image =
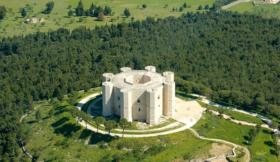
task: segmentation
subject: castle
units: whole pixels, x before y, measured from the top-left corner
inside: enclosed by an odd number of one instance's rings
[[[175,90],[174,73],[169,71],[162,74],[156,72],[156,68],[153,66],[146,66],[144,70],[133,70],[128,67],[119,68],[121,72],[117,74],[107,73],[103,74],[102,92],[103,100],[103,108],[102,112],[103,116],[107,116],[116,115],[126,119],[130,122],[133,121],[139,121],[148,123],[152,125],[160,123],[160,117],[163,115],[171,118],[174,113],[175,107]]]

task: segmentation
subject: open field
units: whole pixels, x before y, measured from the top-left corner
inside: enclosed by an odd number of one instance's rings
[[[49,15],[45,15],[41,13],[45,8],[45,4],[51,0],[21,0],[19,5],[19,0],[0,0],[0,5],[4,5],[8,10],[7,16],[4,20],[0,22],[0,37],[9,36],[20,35],[24,35],[40,31],[44,32],[54,30],[63,27],[63,28],[74,29],[81,26],[85,26],[89,28],[93,28],[96,26],[105,25],[109,25],[115,23],[119,23],[132,21],[132,17],[136,20],[140,20],[144,19],[149,16],[157,18],[163,18],[169,16],[178,16],[183,13],[190,12],[196,12],[199,5],[203,6],[207,5],[211,6],[211,4],[216,0],[174,0],[170,1],[164,0],[98,0],[82,0],[85,9],[89,8],[92,2],[96,5],[100,6],[104,6],[106,5],[112,7],[112,16],[106,17],[104,21],[95,21],[95,19],[91,17],[80,17],[68,16],[68,12],[70,9],[74,10],[78,4],[79,0],[63,0],[55,1],[55,5],[53,11]],[[27,24],[23,22],[27,19],[32,17],[44,18],[46,22],[34,24]],[[22,17],[19,10],[27,5],[29,5],[30,11],[25,18]],[[123,12],[126,7],[130,10],[131,14],[130,18],[123,18]],[[179,8],[186,2],[188,4],[188,8],[184,8],[182,12],[179,12]],[[145,3],[147,7],[145,9],[141,6]],[[173,12],[173,8],[178,10]]]
[[[280,18],[280,5],[276,4],[268,4],[258,5],[254,5],[253,2],[245,2],[247,3],[242,3],[232,7],[227,10],[242,13],[250,14],[260,16],[266,18]]]
[[[277,162],[277,156],[274,155],[273,152],[274,149],[272,145],[273,142],[272,137],[272,132],[267,131],[263,129],[260,130],[257,134],[251,145],[246,145],[246,136],[247,138],[249,132],[253,127],[239,125],[213,115],[206,113],[202,119],[198,122],[198,124],[194,126],[194,129],[198,131],[198,133],[206,137],[223,139],[226,140],[248,147],[251,153],[252,159],[254,161],[262,161]]]

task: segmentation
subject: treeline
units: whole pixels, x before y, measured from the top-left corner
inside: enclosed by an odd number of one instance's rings
[[[62,95],[83,89],[100,86],[102,72],[118,72],[121,66],[130,66],[136,69],[141,69],[147,65],[155,65],[159,71],[173,70],[176,74],[178,87],[188,93],[194,92],[209,96],[218,101],[238,105],[244,108],[280,117],[280,37],[280,20],[269,20],[253,16],[230,13],[205,13],[203,14],[186,14],[178,18],[168,17],[170,18],[156,20],[149,18],[142,22],[136,21],[132,23],[98,27],[94,31],[82,27],[71,32],[66,29],[60,29],[56,31],[47,33],[38,33],[24,37],[4,38],[0,44],[0,148],[1,160],[15,158],[19,150],[16,143],[21,135],[21,131],[18,123],[20,114],[31,108],[33,101],[55,97],[61,98]]]

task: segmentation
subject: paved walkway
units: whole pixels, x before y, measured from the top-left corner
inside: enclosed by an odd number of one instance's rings
[[[85,97],[81,100],[79,102],[77,106],[78,109],[81,110],[84,104],[85,104],[92,99],[101,94],[102,93],[94,93]]]
[[[124,130],[125,133],[126,132],[137,132],[135,133],[140,132],[151,132],[165,130],[172,128],[178,127],[179,126],[183,124],[178,122],[174,122],[172,123],[171,123],[165,126],[157,128],[151,129],[136,130]],[[122,132],[123,130],[121,129],[114,129],[114,130]]]
[[[233,2],[228,4],[221,7],[221,9],[225,10],[230,8],[241,3],[244,3],[252,1],[253,0],[237,0]]]
[[[153,137],[163,135],[165,135],[179,132],[183,131],[189,128],[187,125],[184,125],[184,126],[170,130],[169,130],[162,132],[153,133],[141,134],[130,134],[114,133],[110,133],[111,136],[124,137],[132,138],[136,138]],[[83,121],[79,121],[79,124],[86,128],[87,129],[91,130],[92,131],[97,132],[97,129],[91,125],[82,120]],[[106,135],[110,134],[106,131],[102,130],[98,130],[98,133],[103,134],[108,134]]]

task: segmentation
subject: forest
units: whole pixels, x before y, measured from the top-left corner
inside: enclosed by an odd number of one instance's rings
[[[147,65],[155,65],[159,71],[173,70],[176,76],[177,88],[183,90],[187,93],[196,93],[206,95],[216,101],[238,106],[241,108],[280,118],[280,21],[275,19],[264,19],[260,17],[226,12],[210,12],[208,13],[191,13],[185,14],[178,18],[170,17],[163,19],[148,18],[143,21],[137,21],[127,24],[97,27],[93,31],[82,27],[71,31],[62,28],[56,31],[2,39],[0,43],[0,155],[0,161],[17,161],[17,155],[20,150],[17,143],[25,137],[23,131],[19,124],[20,116],[31,109],[34,101],[56,97],[61,99],[64,95],[80,90],[86,90],[92,87],[101,86],[101,73],[106,72],[118,72],[119,67],[128,66],[139,69]]]

